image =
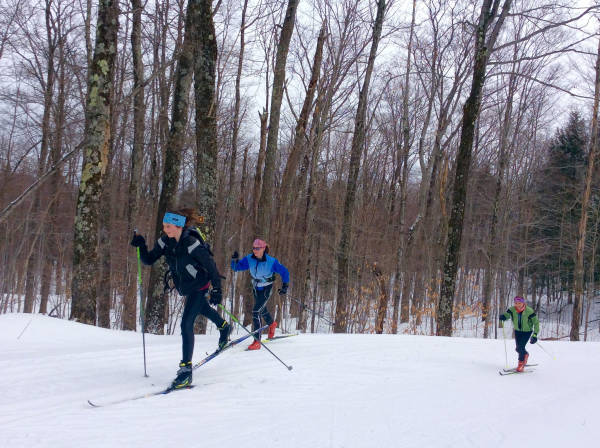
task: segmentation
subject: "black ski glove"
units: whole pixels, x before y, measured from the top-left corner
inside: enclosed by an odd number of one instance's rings
[[[209,304],[212,305],[217,305],[221,303],[222,301],[222,293],[220,289],[218,288],[214,288],[210,291],[210,295]]]
[[[133,233],[135,234],[134,235],[130,243],[131,246],[136,247],[142,247],[146,246],[146,243],[144,237],[138,234]]]
[[[537,341],[538,340],[536,336],[532,336],[530,340],[531,345],[532,344],[535,344]]]
[[[283,283],[281,289],[280,287],[279,291],[278,291],[280,295],[286,295],[288,290],[288,283]]]
[[[502,315],[500,315],[499,319],[500,321],[504,321],[508,319],[507,318],[503,313]]]
[[[232,260],[236,261],[236,263],[239,258],[239,253],[236,251],[235,251],[232,256]]]

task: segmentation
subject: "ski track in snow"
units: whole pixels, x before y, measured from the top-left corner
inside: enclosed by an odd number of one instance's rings
[[[100,404],[165,388],[173,378],[180,358],[180,336],[146,335],[148,378],[143,377],[141,334],[102,329],[38,315],[10,314],[0,316],[0,447],[165,447],[174,446],[233,447],[261,445],[284,448],[399,447],[498,447],[525,443],[546,447],[595,446],[600,436],[598,422],[600,343],[542,342],[554,359],[535,346],[528,345],[531,362],[540,363],[532,374],[501,376],[497,372],[505,366],[503,340],[394,335],[306,334],[269,343],[269,348],[293,368],[290,373],[264,349],[256,352],[244,351],[245,341],[193,372],[196,388],[94,409],[87,404],[88,399]],[[195,363],[216,347],[217,334],[196,337]],[[507,340],[509,364],[517,364],[513,340]],[[32,322],[21,337],[16,339],[31,318]]]

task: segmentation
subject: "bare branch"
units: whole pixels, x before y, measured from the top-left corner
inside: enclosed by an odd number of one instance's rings
[[[593,100],[593,97],[583,95],[579,95],[557,85],[543,81],[535,77],[527,75],[522,73],[504,72],[498,72],[489,75],[490,78],[496,76],[511,75],[515,75],[519,77],[533,81],[542,85],[562,92],[567,94],[572,97],[577,98],[589,100]]]
[[[600,5],[595,5],[587,8],[580,14],[576,16],[566,20],[552,23],[549,25],[539,29],[525,36],[507,43],[497,46],[491,50],[492,52],[500,50],[528,40],[537,35],[542,34],[552,29],[560,27],[571,23],[576,21],[580,19],[592,11],[596,11],[600,10]]]

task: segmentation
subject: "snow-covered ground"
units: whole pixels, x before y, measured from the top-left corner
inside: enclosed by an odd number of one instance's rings
[[[500,376],[497,371],[505,366],[504,340],[492,340],[399,335],[357,335],[305,334],[273,342],[268,346],[294,369],[290,373],[264,349],[256,352],[243,351],[245,345],[235,347],[198,369],[193,377],[196,388],[100,408],[90,408],[87,399],[103,402],[161,389],[172,380],[180,357],[180,336],[146,336],[149,378],[144,378],[140,333],[107,330],[38,315],[0,314],[0,447],[243,447],[264,446],[285,448],[304,447],[484,447],[535,446],[541,447],[596,446],[600,437],[599,413],[600,391],[600,342],[541,342],[554,359],[536,346],[529,346],[531,363],[540,363],[533,373]],[[216,347],[217,335],[196,336],[195,362]],[[512,339],[507,342],[509,363],[517,363]]]

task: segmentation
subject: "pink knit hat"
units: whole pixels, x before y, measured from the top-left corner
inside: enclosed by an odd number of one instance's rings
[[[521,303],[525,303],[525,302],[524,298],[520,296],[516,296],[515,298],[514,296],[514,302],[516,303],[520,302]]]
[[[267,247],[267,243],[264,241],[260,239],[255,239],[253,243],[253,247],[261,248],[265,248]]]

